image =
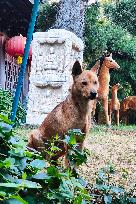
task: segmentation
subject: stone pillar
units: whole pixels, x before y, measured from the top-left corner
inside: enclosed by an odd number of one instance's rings
[[[32,62],[30,78],[29,97],[28,102],[27,121],[26,119],[27,124],[41,124],[41,123],[47,115],[57,105],[65,99],[68,94],[70,85],[72,84],[72,67],[77,59],[81,64],[83,60],[83,43],[81,39],[71,32],[63,29],[52,29],[47,32],[40,32],[34,33],[32,45],[33,52],[32,57]]]

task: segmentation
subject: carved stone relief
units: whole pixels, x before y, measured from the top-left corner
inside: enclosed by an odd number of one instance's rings
[[[34,33],[33,41],[32,46],[33,50],[32,59],[32,63],[30,79],[29,95],[27,117],[27,124],[40,124],[50,111],[57,105],[65,99],[68,94],[68,91],[73,79],[71,75],[72,67],[75,61],[78,60],[82,64],[83,56],[83,44],[82,40],[77,37],[76,35],[71,32],[67,31],[63,29],[52,29],[47,32],[43,33],[40,32]]]

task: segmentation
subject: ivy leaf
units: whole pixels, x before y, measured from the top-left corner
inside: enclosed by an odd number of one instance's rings
[[[104,195],[104,200],[105,204],[111,204],[112,202],[112,196],[110,195]]]
[[[21,171],[22,171],[26,168],[27,164],[27,157],[23,157],[25,158],[17,159],[16,160],[16,164]]]
[[[21,185],[14,183],[0,183],[0,187],[13,188],[17,188]]]
[[[8,158],[4,161],[4,165],[7,169],[8,168],[14,169],[15,159],[10,157]]]
[[[51,176],[58,176],[58,171],[56,167],[55,166],[51,166],[47,168],[47,173]]]
[[[110,189],[115,193],[117,194],[121,193],[124,193],[124,189],[114,186]]]
[[[2,191],[0,191],[0,197],[5,197],[6,196],[6,192]]]
[[[70,138],[69,145],[75,145],[76,144],[76,140],[75,135],[71,135]]]
[[[0,127],[1,127],[3,132],[10,132],[12,128],[12,126],[3,122],[0,122]]]
[[[37,189],[38,188],[42,188],[40,184],[35,182],[34,182],[27,180],[19,179],[15,182],[17,182],[17,185],[21,186],[25,187],[24,186],[28,188],[33,188],[31,189],[35,188]]]
[[[30,161],[30,166],[34,168],[41,169],[45,168],[46,166],[46,164],[44,160],[35,159],[35,161],[34,159],[31,163]]]
[[[23,180],[26,180],[27,176],[26,172],[23,172],[22,177]]]
[[[5,202],[7,203],[5,204],[28,204],[28,202],[26,201],[18,195],[19,196],[11,196],[9,200]]]
[[[111,188],[107,185],[103,185],[105,184],[100,185],[96,184],[95,187],[96,188],[99,190],[101,190],[106,191],[110,189]]]
[[[0,121],[2,121],[6,123],[7,124],[12,125],[14,123],[10,120],[9,120],[8,116],[0,114]],[[11,127],[12,127],[12,126],[11,125]]]
[[[35,179],[39,179],[37,180],[41,179],[39,180],[45,180],[43,179],[47,180],[51,178],[51,176],[46,175],[48,174],[42,173],[38,173],[36,174],[33,176],[31,176]]]
[[[128,198],[129,202],[135,204],[136,204],[136,198]]]

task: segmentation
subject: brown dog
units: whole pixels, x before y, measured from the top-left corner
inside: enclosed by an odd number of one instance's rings
[[[97,76],[95,72],[86,70],[87,71],[82,71],[81,65],[77,60],[74,65],[72,70],[73,80],[74,81],[72,86],[70,95],[66,98],[66,100],[61,103],[52,110],[45,119],[38,129],[33,131],[30,136],[29,140],[29,144],[28,146],[42,152],[43,153],[45,149],[46,148],[45,143],[52,138],[52,136],[56,137],[56,134],[59,134],[60,138],[63,139],[65,133],[66,133],[71,129],[80,129],[83,133],[87,134],[89,130],[88,117],[89,112],[90,114],[90,109],[93,105],[93,101],[96,97],[99,86]],[[64,144],[60,144],[60,145],[62,151],[57,153],[57,155],[52,159],[58,159],[58,158],[66,153],[67,148]],[[83,143],[79,141],[79,148],[81,148],[82,150]],[[92,106],[90,105],[92,102]]]

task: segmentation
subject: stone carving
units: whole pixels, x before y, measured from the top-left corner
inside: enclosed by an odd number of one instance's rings
[[[73,79],[71,75],[72,67],[77,59],[81,64],[83,60],[83,48],[84,48],[82,40],[75,35],[71,32],[63,29],[52,29],[47,32],[40,32],[34,33],[32,45],[33,50],[32,59],[32,64],[30,77],[29,96],[28,102],[27,121],[28,124],[40,124],[50,111],[58,104],[65,99],[68,94],[68,91]]]

